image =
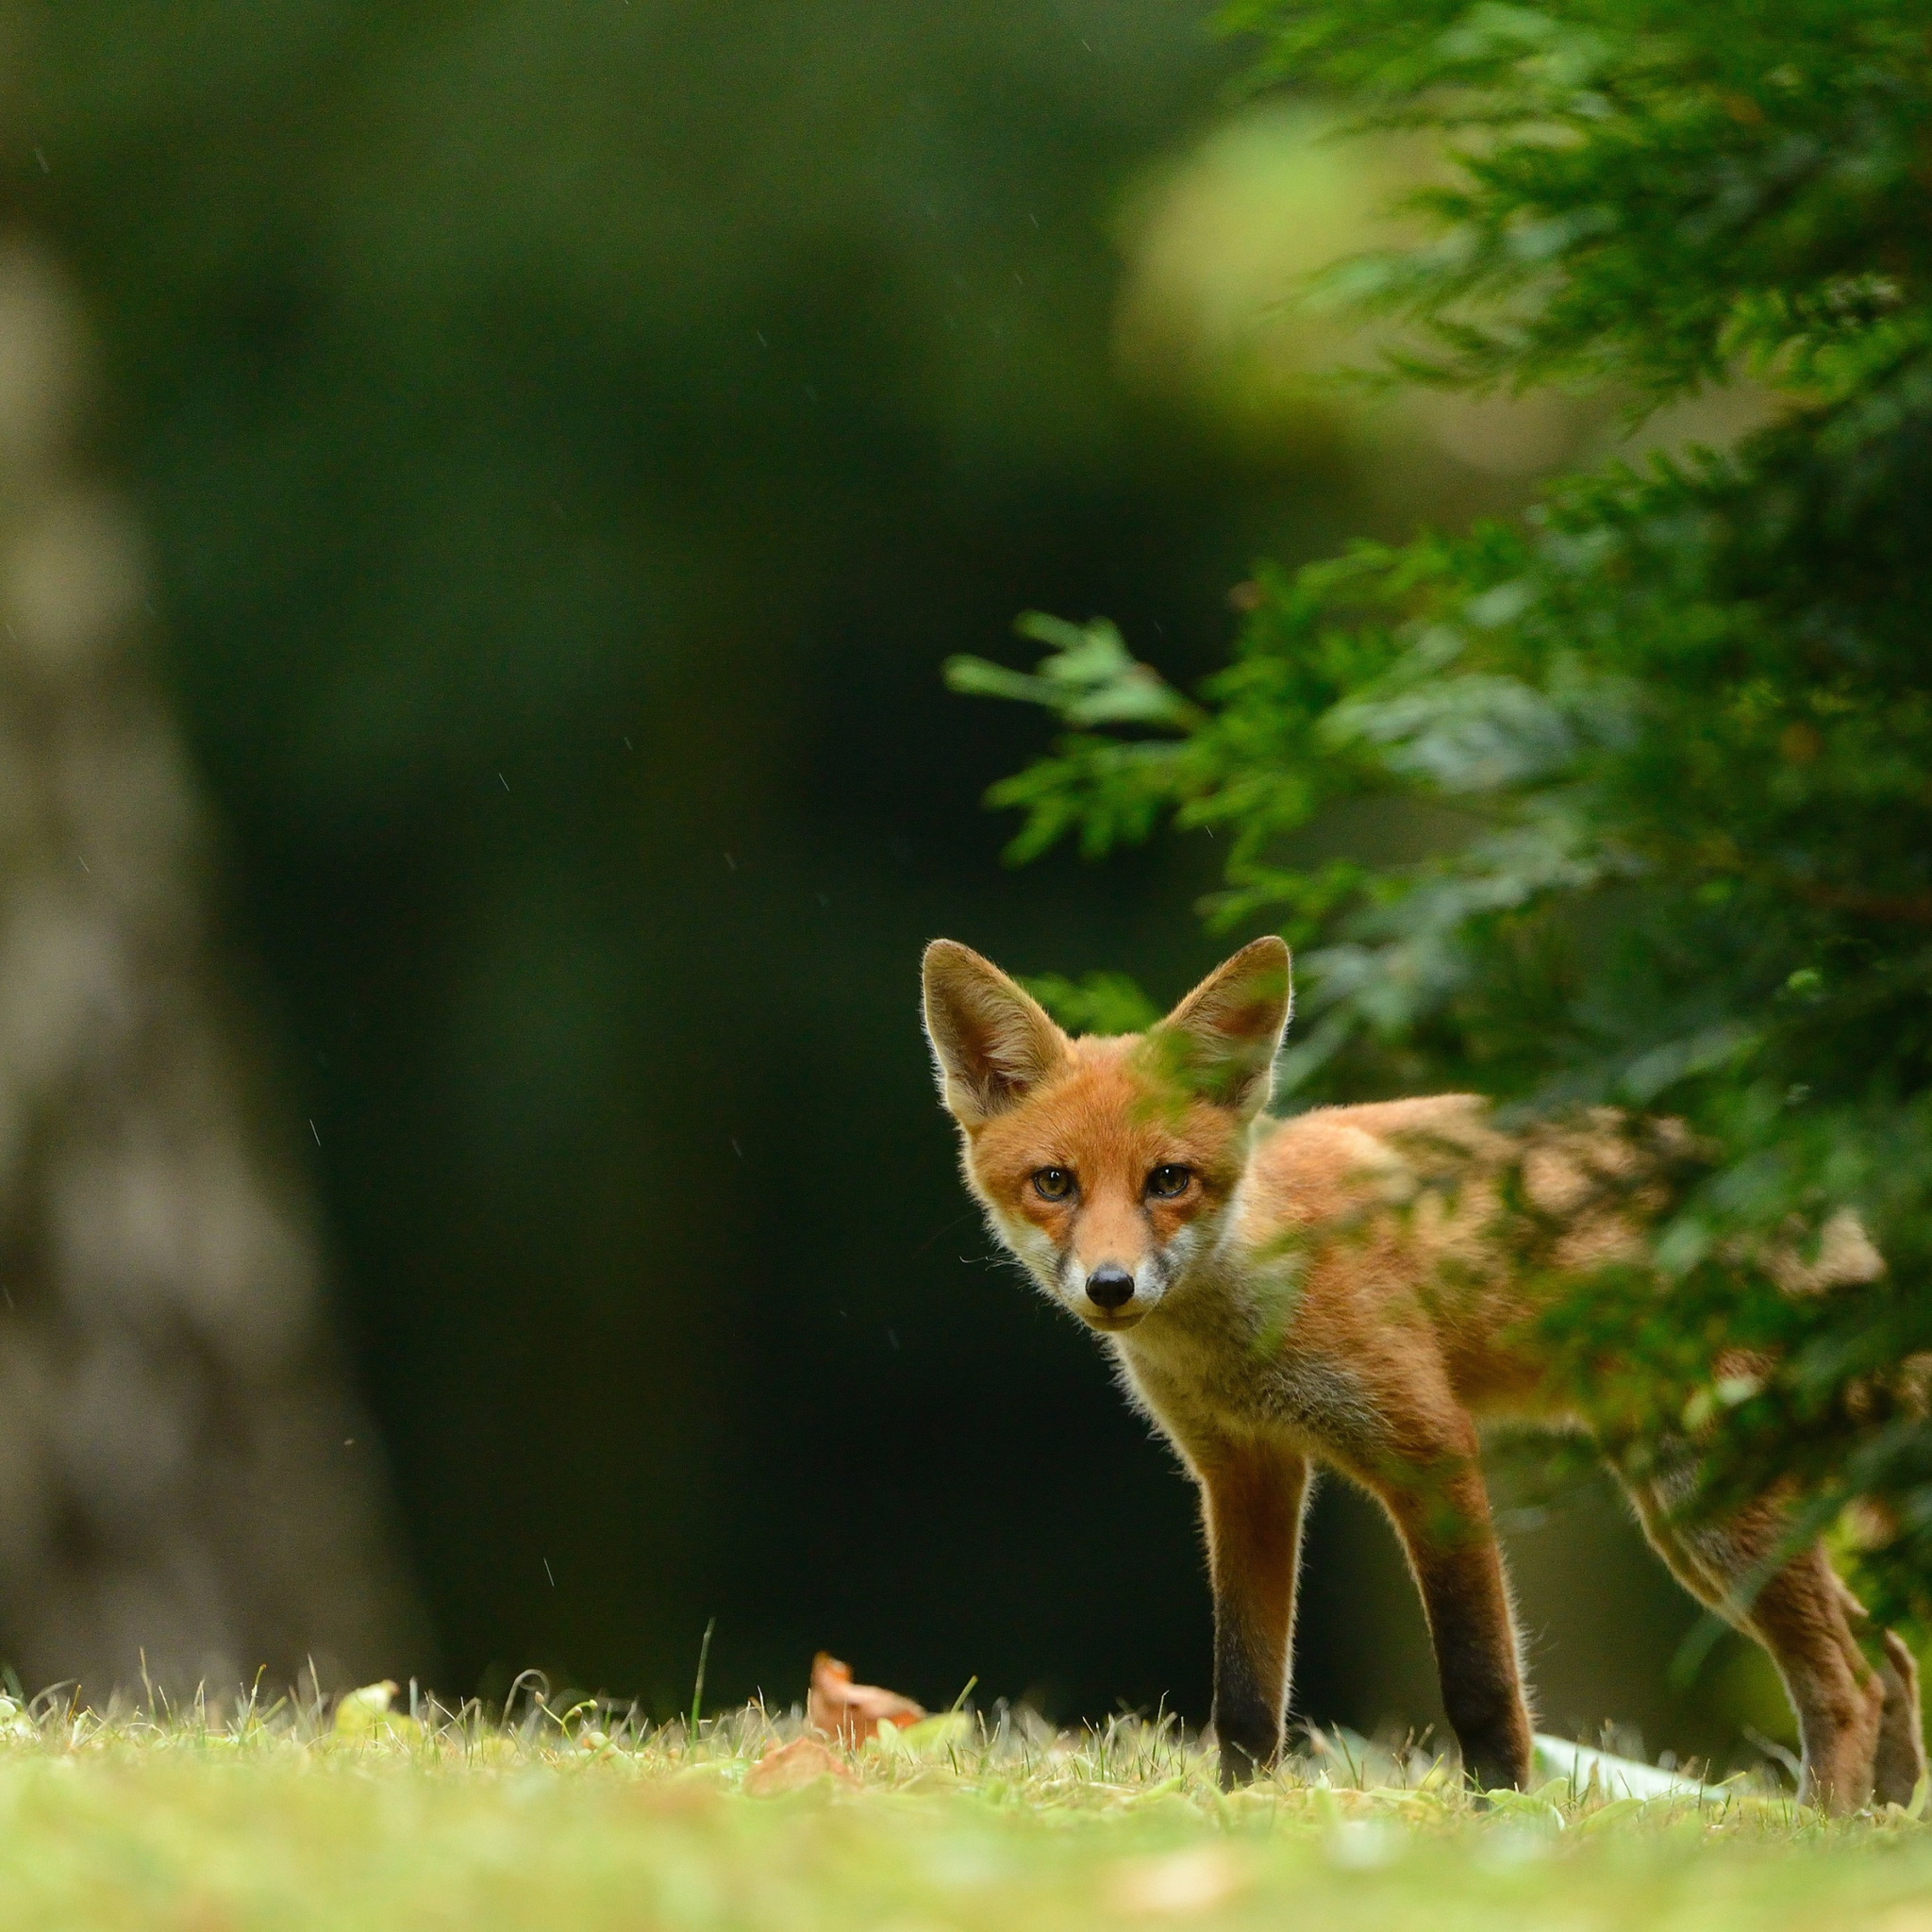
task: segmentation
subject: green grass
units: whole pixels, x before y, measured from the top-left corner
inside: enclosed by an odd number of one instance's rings
[[[847,1755],[855,1780],[762,1799],[741,1789],[756,1757],[800,1726],[754,1707],[706,1723],[694,1741],[682,1726],[607,1735],[591,1710],[557,1717],[541,1706],[519,1726],[437,1712],[420,1727],[362,1713],[362,1735],[343,1734],[288,1706],[217,1722],[196,1709],[161,1720],[55,1713],[33,1725],[0,1704],[0,1925],[17,1928],[176,1927],[223,1932],[257,1927],[683,1927],[1021,1932],[1065,1926],[1453,1928],[1853,1928],[1932,1932],[1932,1829],[1901,1813],[1833,1824],[1776,1798],[1733,1790],[1719,1804],[1611,1802],[1560,1783],[1479,1808],[1419,1758],[1334,1754],[1232,1798],[1214,1790],[1211,1759],[1167,1729],[1124,1721],[1100,1733],[1058,1736],[1027,1722],[935,1721],[904,1743]]]

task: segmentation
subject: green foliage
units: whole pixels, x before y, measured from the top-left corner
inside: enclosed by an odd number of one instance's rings
[[[1337,90],[1363,104],[1367,121],[1443,130],[1453,142],[1456,178],[1413,199],[1438,229],[1433,246],[1351,262],[1342,273],[1349,287],[1424,321],[1439,355],[1407,365],[1443,383],[1489,385],[1621,375],[1658,397],[1732,373],[1740,356],[1758,367],[1843,391],[1862,386],[1868,367],[1925,344],[1921,292],[1932,247],[1923,218],[1928,53],[1924,9],[1908,0],[1778,0],[1689,10],[1656,0],[1567,0],[1554,7],[1412,0],[1233,0],[1229,22],[1265,36],[1275,76]]]
[[[955,691],[1043,704],[1075,726],[1135,724],[1188,730],[1205,722],[1203,714],[1149,668],[1131,658],[1114,624],[1098,619],[1082,627],[1041,613],[1025,613],[1015,625],[1020,636],[1057,647],[1029,676],[967,654],[947,658],[943,668],[947,683]],[[1063,792],[1051,774],[1043,790],[1026,774],[997,790],[994,802],[1025,807],[1029,821],[1010,852],[1019,860],[1037,857],[1077,824],[1088,856],[1100,856],[1116,843],[1146,838],[1164,801],[1166,747],[1089,740],[1085,755],[1108,766],[1107,782]]]
[[[1057,974],[1025,978],[1023,983],[1062,1026],[1075,1033],[1121,1034],[1144,1031],[1158,1023],[1160,1010],[1130,976],[1117,972],[1096,971],[1088,973],[1077,982]]]
[[[1886,1614],[1924,1606],[1932,1565],[1932,1433],[1886,1376],[1932,1336],[1932,692],[1924,630],[1932,592],[1924,506],[1932,498],[1931,20],[1923,7],[1731,0],[1692,10],[1633,0],[1569,0],[1536,8],[1387,0],[1242,0],[1235,23],[1266,36],[1273,75],[1350,93],[1365,116],[1439,130],[1451,178],[1417,198],[1432,237],[1409,253],[1346,264],[1332,279],[1408,318],[1424,348],[1392,358],[1397,372],[1460,388],[1616,380],[1653,404],[1746,371],[1779,390],[1782,415],[1738,449],[1567,478],[1523,520],[1268,575],[1231,666],[1205,686],[1200,715],[1160,710],[1139,666],[1110,670],[1158,736],[1098,732],[1056,691],[1023,690],[1077,728],[994,799],[1027,812],[1021,857],[1073,832],[1094,853],[1172,821],[1231,830],[1222,921],[1276,920],[1303,951],[1298,1036],[1283,1072],[1303,1098],[1466,1083],[1539,1115],[1603,1104],[1681,1118],[1694,1132],[1649,1259],[1554,1298],[1550,1327],[1578,1393],[1624,1456],[1640,1459],[1690,1430],[1707,1444],[1714,1498],[1790,1472],[1808,1483],[1820,1523],[1856,1493],[1884,1501],[1897,1533],[1865,1560]],[[1794,1297],[1775,1283],[1850,1208],[1887,1257],[1880,1280]],[[1419,855],[1313,858],[1313,840],[1374,808],[1427,834]],[[1713,1383],[1714,1349],[1773,1349],[1773,1373]]]

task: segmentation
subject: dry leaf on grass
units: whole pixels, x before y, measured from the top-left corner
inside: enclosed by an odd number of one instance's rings
[[[821,1651],[813,1660],[807,1719],[811,1726],[852,1746],[874,1736],[883,1723],[901,1728],[925,1717],[924,1708],[911,1699],[879,1687],[854,1683],[849,1666]]]
[[[782,1746],[774,1746],[752,1766],[745,1778],[744,1790],[754,1796],[773,1796],[796,1791],[825,1778],[851,1786],[858,1782],[850,1769],[827,1747],[810,1737],[801,1737]]]

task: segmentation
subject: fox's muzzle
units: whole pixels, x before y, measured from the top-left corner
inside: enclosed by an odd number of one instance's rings
[[[1101,1309],[1111,1313],[1133,1298],[1136,1291],[1135,1276],[1126,1270],[1115,1264],[1105,1264],[1087,1276],[1086,1294]]]

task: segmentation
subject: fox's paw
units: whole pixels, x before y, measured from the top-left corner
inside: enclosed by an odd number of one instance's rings
[[[1491,1732],[1480,1732],[1460,1737],[1464,1776],[1480,1791],[1509,1789],[1526,1790],[1531,1782],[1531,1744],[1525,1729],[1520,1735],[1513,1725]]]
[[[1239,1790],[1271,1772],[1279,1755],[1280,1741],[1278,1727],[1271,1732],[1258,1727],[1251,1729],[1224,1727],[1217,1721],[1213,1726],[1219,1752],[1218,1781],[1224,1790]]]

